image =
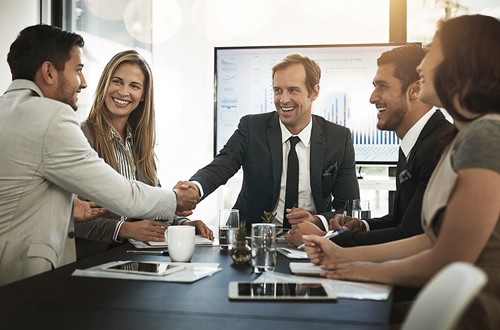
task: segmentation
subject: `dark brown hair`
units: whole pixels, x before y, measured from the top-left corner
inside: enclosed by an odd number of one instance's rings
[[[60,28],[42,24],[38,24],[26,28],[21,31],[10,47],[7,59],[12,75],[12,80],[19,79],[24,79],[34,81],[36,72],[44,62],[48,61],[52,63],[58,72],[64,71],[65,63],[69,60],[71,51],[75,46],[84,47],[84,39],[80,35],[62,30]]]
[[[474,120],[465,116],[456,110],[456,101],[462,107],[473,114],[482,115],[489,113],[500,113],[500,21],[492,17],[481,15],[466,15],[440,22],[436,36],[441,43],[444,59],[436,68],[434,84],[437,94],[444,107],[452,117],[464,122]]]
[[[425,56],[425,50],[417,44],[409,44],[399,47],[397,47],[383,53],[377,60],[377,66],[392,64],[395,66],[394,75],[401,83],[401,91],[403,95],[405,93],[409,85],[419,79],[419,73],[415,70]]]

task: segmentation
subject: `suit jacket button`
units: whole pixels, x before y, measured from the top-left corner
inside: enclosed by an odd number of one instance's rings
[[[73,231],[71,231],[68,233],[68,237],[71,239],[73,239],[75,236],[75,232]]]

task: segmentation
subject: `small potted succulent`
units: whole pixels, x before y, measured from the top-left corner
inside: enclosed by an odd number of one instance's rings
[[[263,221],[263,223],[272,223],[275,218],[277,213],[272,211],[270,212],[264,211],[263,217],[262,215],[261,218]]]
[[[240,265],[249,264],[252,258],[251,249],[247,243],[246,236],[246,225],[245,221],[240,221],[239,229],[238,229],[236,237],[236,241],[232,248],[230,252],[231,257],[234,263]]]

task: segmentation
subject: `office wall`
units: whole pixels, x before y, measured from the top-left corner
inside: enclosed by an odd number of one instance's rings
[[[7,62],[7,56],[11,44],[15,39],[19,31],[28,26],[39,23],[39,8],[38,1],[30,0],[2,0],[0,3],[0,13],[2,13],[0,21],[0,29],[2,36],[0,39],[0,93],[4,93],[11,81],[11,74]]]
[[[154,9],[158,23],[166,23],[156,30],[159,34],[173,26],[168,24],[172,12],[176,12],[175,19],[178,24],[170,37],[153,44],[150,63],[154,74],[158,143],[156,147],[159,163],[159,176],[164,187],[171,187],[179,180],[186,180],[199,168],[207,164],[213,158],[213,130],[214,120],[213,97],[214,46],[282,45],[385,42],[389,41],[389,0],[353,0],[349,3],[327,0],[227,0],[163,0],[152,2],[165,4],[168,9],[163,15],[161,8]],[[10,72],[5,61],[9,47],[18,32],[26,26],[38,23],[39,3],[48,3],[43,0],[1,0],[0,4],[2,39],[0,46],[0,89],[5,90],[10,82]],[[206,220],[214,229],[218,208],[230,205],[235,198],[240,181],[237,177],[229,186],[236,189],[221,189],[207,198],[197,207],[192,218]],[[87,79],[89,86],[78,98],[91,99],[97,83]],[[102,68],[86,65],[84,71],[87,78],[98,77]],[[105,7],[108,3],[113,14],[123,11],[125,6],[115,6],[116,1],[99,1],[99,6]],[[114,43],[102,35],[103,44],[97,44],[105,52]],[[79,117],[85,118],[90,103],[80,104]],[[95,46],[95,38],[86,38],[86,47]],[[99,54],[99,59],[110,59],[110,54]],[[123,5],[134,0],[121,0]]]
[[[213,159],[214,93],[213,79],[214,69],[214,46],[282,45],[389,42],[389,1],[383,0],[370,1],[356,0],[351,2],[323,0],[266,0],[238,1],[239,5],[252,3],[248,6],[238,7],[230,0],[179,0],[170,2],[178,6],[182,21],[175,34],[167,40],[153,45],[153,66],[155,83],[158,144],[156,149],[159,160],[161,181],[164,186],[171,186],[178,180],[187,179],[198,169]],[[192,218],[201,218],[214,225],[218,208],[231,205],[236,198],[241,179],[236,178],[200,203]]]

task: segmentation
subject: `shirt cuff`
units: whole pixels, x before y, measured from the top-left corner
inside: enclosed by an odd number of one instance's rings
[[[123,241],[123,240],[118,238],[118,235],[122,225],[124,222],[124,220],[120,220],[117,224],[114,231],[113,236],[112,238],[114,242],[122,243]]]
[[[359,221],[363,223],[366,229],[366,231],[370,231],[370,227],[367,221],[362,219],[358,219],[361,220]]]
[[[190,181],[193,182],[198,188],[200,193],[200,197],[201,199],[204,195],[203,189],[200,183],[196,181]]]
[[[328,222],[324,216],[322,215],[316,215],[321,221],[324,227],[324,230],[327,231],[329,230],[329,226]]]
[[[173,225],[182,225],[186,222],[191,221],[187,218],[183,217],[175,217],[173,221]]]

